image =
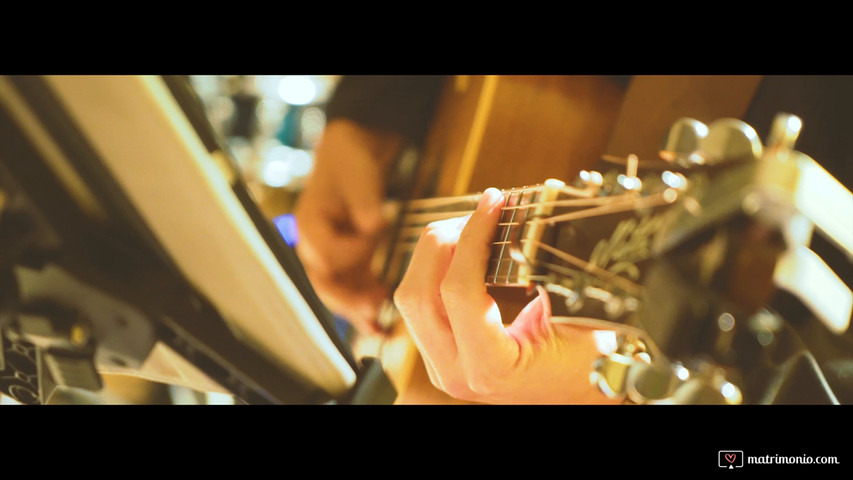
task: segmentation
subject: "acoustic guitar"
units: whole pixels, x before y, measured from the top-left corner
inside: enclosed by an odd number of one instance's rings
[[[846,219],[853,218],[850,192],[810,158],[793,149],[801,125],[795,116],[780,115],[765,145],[751,126],[730,117],[707,124],[687,117],[674,121],[653,161],[635,156],[606,155],[592,168],[580,168],[572,183],[552,179],[536,185],[504,190],[506,202],[494,242],[485,281],[503,309],[521,308],[533,286],[543,286],[551,295],[555,321],[612,332],[618,346],[590,367],[591,379],[606,397],[639,403],[772,403],[776,394],[754,379],[787,374],[774,363],[755,360],[770,355],[766,339],[776,334],[776,345],[785,337],[784,316],[767,308],[772,295],[780,288],[801,300],[836,334],[847,330],[853,298],[849,289],[807,246],[812,229],[821,232],[851,258],[853,230]],[[479,194],[411,200],[406,204],[395,231],[385,270],[389,283],[400,278],[419,233],[431,221],[465,215],[474,210]],[[385,318],[395,333],[377,348],[401,393],[399,403],[456,402],[426,386],[418,355],[390,306]],[[808,195],[817,192],[841,207],[828,215]],[[457,174],[452,192],[470,183]],[[820,392],[817,397],[834,401],[832,393]]]

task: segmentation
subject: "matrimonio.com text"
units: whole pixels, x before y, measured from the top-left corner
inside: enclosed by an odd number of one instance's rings
[[[733,469],[753,465],[840,465],[841,463],[837,456],[791,455],[770,454],[762,455],[745,455],[743,451],[739,450],[720,450],[718,456],[718,466],[721,468]]]

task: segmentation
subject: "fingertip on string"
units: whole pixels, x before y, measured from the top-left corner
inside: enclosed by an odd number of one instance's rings
[[[479,208],[492,207],[498,204],[498,202],[503,200],[503,193],[499,189],[492,187],[485,189],[482,195],[479,204]]]

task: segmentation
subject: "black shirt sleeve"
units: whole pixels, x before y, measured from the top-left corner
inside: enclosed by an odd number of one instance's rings
[[[379,76],[358,75],[342,77],[326,108],[327,121],[342,118],[350,119],[364,126],[388,132],[398,133],[415,145],[422,145],[429,129],[446,78],[442,76],[407,76],[395,75]]]

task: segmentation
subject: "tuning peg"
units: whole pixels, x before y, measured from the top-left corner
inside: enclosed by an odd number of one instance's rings
[[[701,380],[694,379],[685,383],[678,388],[673,397],[674,403],[681,405],[726,405],[725,400],[718,390]]]
[[[708,135],[700,141],[701,155],[705,164],[714,165],[732,161],[751,160],[758,160],[762,156],[763,147],[757,134],[753,128],[741,120],[728,118],[715,121],[709,126]]]
[[[659,153],[661,157],[665,160],[687,166],[702,162],[703,158],[696,152],[699,150],[701,140],[708,135],[708,127],[703,123],[691,118],[680,118],[670,128],[662,143]]]
[[[631,400],[638,404],[642,404],[648,401],[660,400],[669,397],[673,392],[679,382],[673,369],[669,364],[658,362],[653,363],[635,362],[632,366],[628,374],[628,395]]]
[[[595,386],[603,393],[610,398],[623,398],[625,394],[626,378],[629,370],[633,362],[632,358],[618,352],[614,352],[608,356],[600,357],[594,363],[593,370],[590,374],[590,383]]]
[[[626,169],[625,174],[621,174],[617,176],[617,182],[621,187],[627,191],[640,191],[642,188],[642,181],[638,176],[639,160],[636,154],[630,154],[626,159]]]
[[[700,375],[694,378],[692,378],[677,386],[671,399],[675,404],[686,405],[734,405],[741,404],[743,400],[742,391],[732,383],[728,381],[720,374],[713,374],[709,376]]]
[[[597,171],[580,170],[578,177],[578,182],[581,187],[588,189],[596,193],[600,190],[604,182],[602,174]]]
[[[798,117],[791,114],[782,113],[775,116],[767,141],[767,150],[789,151],[793,150],[797,139],[802,128],[802,120]]]

